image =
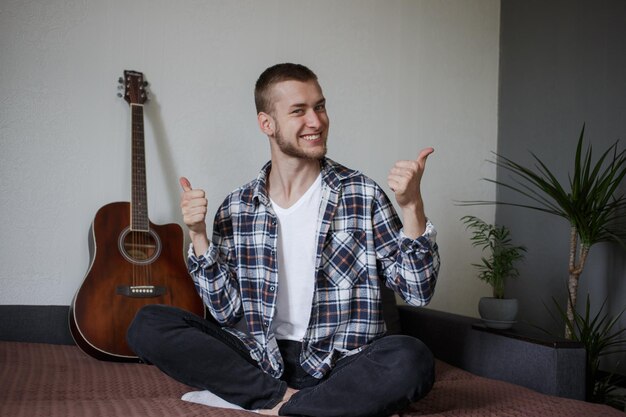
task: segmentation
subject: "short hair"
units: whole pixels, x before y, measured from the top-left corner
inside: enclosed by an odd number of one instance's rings
[[[305,82],[318,79],[315,73],[304,65],[289,63],[282,63],[267,68],[259,77],[255,85],[254,95],[257,114],[261,112],[271,113],[273,104],[271,100],[271,90],[274,85],[280,82],[291,80]]]

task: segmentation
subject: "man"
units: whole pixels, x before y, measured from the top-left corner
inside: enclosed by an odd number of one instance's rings
[[[433,383],[433,354],[417,339],[400,335],[386,336],[381,305],[381,287],[386,284],[411,305],[424,305],[431,299],[440,264],[433,225],[425,217],[420,183],[431,147],[423,150],[415,161],[398,161],[387,178],[402,214],[403,225],[383,191],[372,180],[325,157],[329,125],[323,93],[315,74],[300,64],[279,64],[265,70],[256,83],[255,94],[259,128],[269,138],[271,159],[256,179],[229,194],[215,216],[212,240],[207,239],[206,215],[208,203],[203,190],[193,189],[186,177],[179,180],[183,189],[181,208],[191,239],[188,264],[197,288],[215,323],[167,306],[148,306],[140,311],[129,330],[128,341],[139,357],[186,384],[208,390],[231,403],[264,414],[304,416],[383,416],[392,414],[427,394]]]

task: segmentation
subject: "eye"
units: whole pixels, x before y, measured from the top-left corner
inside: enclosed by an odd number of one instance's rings
[[[304,114],[304,110],[300,108],[296,108],[298,109],[294,109],[291,113],[291,114],[298,115]]]
[[[323,99],[319,101],[318,101],[314,108],[315,111],[318,112],[325,112],[326,110],[326,101],[327,100]]]

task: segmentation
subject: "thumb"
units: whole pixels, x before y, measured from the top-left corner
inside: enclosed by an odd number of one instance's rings
[[[180,177],[179,180],[179,182],[184,192],[185,191],[191,191],[192,189],[191,185],[189,181],[186,177]]]
[[[434,148],[430,147],[429,147],[420,151],[417,161],[425,165],[427,157],[434,152]]]

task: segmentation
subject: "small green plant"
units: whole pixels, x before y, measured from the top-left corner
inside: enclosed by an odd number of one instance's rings
[[[489,224],[474,216],[465,216],[460,219],[465,223],[467,230],[471,230],[472,234],[471,240],[474,247],[480,247],[483,251],[488,253],[488,257],[481,257],[481,264],[471,264],[479,270],[479,278],[493,287],[493,296],[496,298],[504,298],[504,287],[506,279],[519,277],[519,273],[514,263],[524,258],[525,246],[517,246],[512,243],[509,229],[505,226],[497,226]]]
[[[596,314],[592,316],[589,294],[587,295],[584,315],[575,310],[573,319],[569,318],[567,313],[553,297],[553,302],[562,321],[569,330],[573,340],[579,341],[585,346],[587,367],[586,400],[591,402],[604,403],[623,410],[626,405],[626,396],[615,393],[617,388],[614,382],[617,378],[612,374],[605,375],[599,370],[600,360],[602,356],[626,352],[626,341],[623,337],[626,329],[614,329],[625,310],[621,311],[616,317],[610,317],[604,311],[606,304],[606,299]]]

